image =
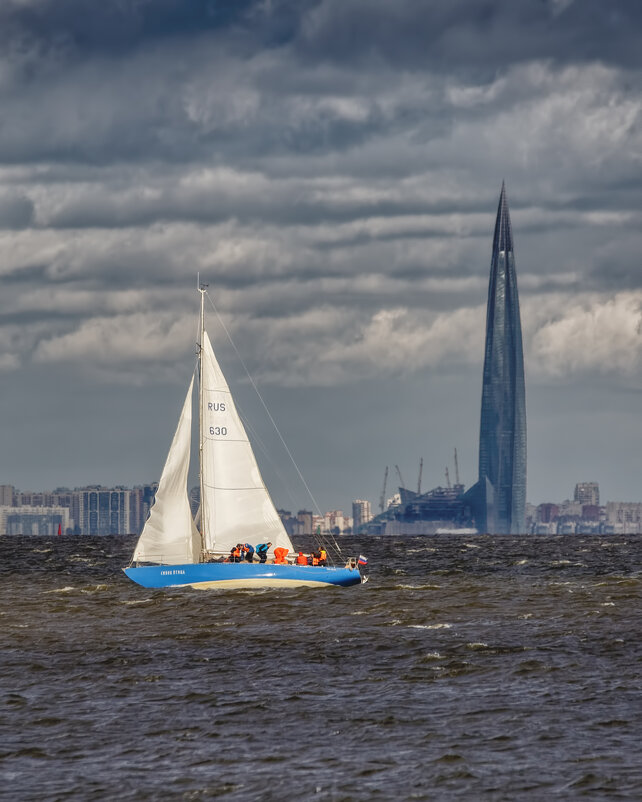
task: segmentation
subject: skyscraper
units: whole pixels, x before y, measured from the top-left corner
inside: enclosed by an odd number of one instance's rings
[[[479,531],[498,533],[519,533],[525,531],[526,479],[526,414],[522,338],[512,233],[504,183],[502,183],[494,234],[487,306],[486,336],[481,409],[478,482],[466,493],[466,500],[470,502]]]

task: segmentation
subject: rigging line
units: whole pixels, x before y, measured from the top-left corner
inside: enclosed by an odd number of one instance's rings
[[[219,313],[217,308],[206,289],[205,293],[214,311],[248,378],[277,434],[291,461],[299,477],[310,497],[319,515],[322,515],[320,508],[314,497],[281,433],[262,396],[238,350],[226,326]],[[337,549],[340,550],[337,544]]]

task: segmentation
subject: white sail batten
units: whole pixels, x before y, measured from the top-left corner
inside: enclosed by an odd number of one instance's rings
[[[201,530],[205,547],[209,551],[226,552],[239,542],[255,544],[272,541],[272,548],[281,547],[293,550],[292,544],[285,530],[263,481],[250,443],[234,403],[226,380],[215,357],[207,332],[203,331],[201,354],[201,475],[203,494],[201,509]]]
[[[200,536],[192,518],[187,491],[187,482],[190,458],[192,415],[192,397],[194,378],[192,377],[176,431],[167,457],[153,505],[138,542],[133,557],[134,561],[170,564],[193,563],[199,561],[201,546]]]

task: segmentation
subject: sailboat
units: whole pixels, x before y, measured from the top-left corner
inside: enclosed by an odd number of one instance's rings
[[[200,509],[195,521],[190,508],[187,486],[191,447],[194,374],[191,380],[150,513],[135,548],[130,565],[122,570],[130,579],[147,588],[190,586],[196,588],[247,588],[304,586],[319,587],[356,585],[362,581],[358,559],[351,558],[342,566],[293,564],[294,549],[261,476],[251,445],[205,328],[205,287],[200,286],[200,335],[197,370],[198,376]],[[265,562],[229,561],[236,545],[270,543]]]

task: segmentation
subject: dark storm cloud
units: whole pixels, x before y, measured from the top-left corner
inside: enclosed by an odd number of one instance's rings
[[[29,36],[32,41],[55,43],[58,47],[62,45],[68,56],[73,57],[104,52],[120,54],[142,44],[172,37],[187,37],[205,32],[237,27],[242,28],[253,22],[252,9],[261,6],[254,0],[126,0],[105,0],[88,7],[84,0],[34,0],[25,4],[6,0],[0,9],[0,27],[4,39],[21,34]],[[285,12],[280,18],[286,20]]]
[[[68,70],[56,65],[33,81],[15,78],[0,85],[0,97],[6,110],[0,132],[0,162],[13,163],[56,161],[67,163],[107,164],[116,161],[241,163],[256,162],[263,156],[281,153],[289,158],[310,152],[329,153],[334,149],[345,150],[390,127],[390,121],[382,117],[375,103],[368,103],[362,118],[352,119],[322,104],[303,99],[303,88],[289,93],[281,85],[281,77],[296,67],[289,55],[270,56],[255,50],[244,64],[240,61],[238,52],[225,37],[212,43],[202,38],[190,44],[172,40],[161,48],[141,47],[140,51],[114,60],[95,53]],[[336,74],[331,94],[342,79]],[[269,87],[265,85],[265,73],[271,76]],[[359,90],[355,85],[354,94],[368,94]]]
[[[549,208],[566,208],[571,207],[576,210],[589,212],[598,210],[625,211],[632,209],[642,209],[642,183],[637,175],[632,175],[630,165],[623,159],[620,168],[620,175],[614,176],[612,172],[607,175],[596,175],[589,173],[578,177],[576,182],[568,187],[569,195],[563,200],[550,199]],[[572,192],[576,186],[578,192]]]
[[[0,128],[0,162],[16,164],[39,161],[99,164],[118,160],[141,161],[156,156],[165,161],[189,161],[213,155],[213,151],[230,148],[239,141],[238,126],[232,128],[225,120],[211,128],[190,117],[185,107],[191,84],[201,76],[205,86],[214,71],[223,99],[235,87],[225,77],[224,53],[250,58],[271,42],[287,39],[292,9],[284,2],[273,12],[269,3],[214,0],[199,2],[107,0],[90,8],[80,0],[33,0],[25,3],[8,1],[0,5],[0,99],[5,110]],[[336,138],[353,136],[350,131],[336,131]]]
[[[519,0],[433,0],[429,3],[418,3],[413,0],[284,0],[136,0],[105,0],[88,8],[84,0],[34,0],[25,4],[8,1],[0,8],[0,26],[5,38],[21,32],[38,41],[64,42],[74,53],[122,52],[144,44],[173,37],[188,37],[211,31],[243,31],[251,35],[256,44],[271,45],[294,41],[303,57],[351,62],[373,56],[420,67],[486,66],[490,69],[533,58],[552,58],[561,60],[596,59],[619,64],[640,64],[638,33],[642,24],[642,9],[636,0]]]
[[[615,243],[611,242],[597,247],[597,254],[595,264],[588,273],[586,280],[588,288],[602,291],[613,292],[625,290],[638,290],[642,288],[642,271],[641,267],[642,235],[639,220],[637,225],[633,228],[628,227],[622,230],[622,234]]]
[[[33,222],[34,212],[34,203],[28,198],[23,195],[14,193],[0,192],[0,229],[20,229],[28,226]]]
[[[509,64],[534,59],[552,59],[562,62],[601,60],[613,64],[639,66],[642,60],[639,44],[639,32],[642,25],[642,6],[635,0],[577,0],[569,2],[558,0],[436,0],[429,3],[418,3],[412,0],[325,0],[306,16],[297,44],[304,58],[328,58],[344,62],[355,62],[374,56],[416,69],[428,68],[452,72],[478,70],[478,78],[483,81],[492,77],[494,70],[505,68]]]
[[[12,71],[0,95],[8,111],[0,131],[0,159],[8,163],[60,160],[69,164],[147,160],[246,163],[271,155],[284,155],[291,165],[297,155],[341,153],[396,131],[409,131],[417,144],[448,135],[454,120],[488,113],[494,107],[452,109],[438,89],[425,98],[399,99],[387,115],[381,108],[380,93],[393,92],[403,70],[430,72],[433,85],[440,75],[466,73],[467,79],[484,85],[512,65],[536,59],[570,63],[589,61],[640,66],[637,31],[642,23],[641,5],[631,1],[568,0],[437,0],[424,4],[403,0],[318,0],[314,2],[180,2],[173,0],[138,2],[107,1],[89,9],[81,0],[35,0],[27,3],[4,3],[0,9],[0,32]],[[362,108],[355,117],[318,102],[329,95],[360,99]],[[519,100],[519,86],[497,99],[497,110]]]
[[[22,284],[37,284],[49,282],[50,278],[46,265],[34,265],[23,266],[20,270],[5,272],[2,277],[3,285]]]

